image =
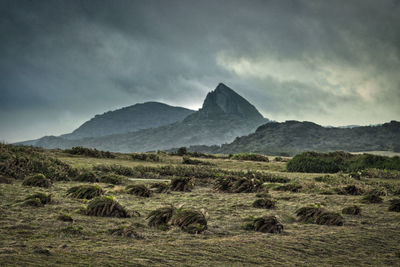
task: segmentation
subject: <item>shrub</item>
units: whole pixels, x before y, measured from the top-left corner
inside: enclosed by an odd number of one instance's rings
[[[0,176],[0,183],[5,184],[12,184],[14,181],[14,179],[2,176]]]
[[[173,217],[171,223],[176,226],[180,227],[183,231],[193,234],[201,233],[207,229],[207,221],[203,213],[198,211],[188,210],[177,210],[177,211]]]
[[[73,147],[70,149],[65,149],[64,152],[69,154],[76,155],[80,155],[89,157],[102,158],[115,158],[115,155],[112,153],[108,151],[100,151],[94,148],[77,147]]]
[[[250,193],[259,191],[262,187],[262,183],[260,180],[256,179],[247,178],[243,178],[234,182],[233,186],[232,187],[232,192],[237,193]]]
[[[101,181],[99,182],[105,183],[117,185],[119,185],[123,183],[125,179],[125,177],[114,173],[105,173],[101,175],[99,180]]]
[[[176,154],[179,156],[182,156],[187,154],[187,148],[185,147],[181,147],[177,150]]]
[[[179,191],[186,192],[191,191],[194,186],[193,180],[192,178],[184,177],[176,177],[172,179],[170,185],[170,190],[175,191]]]
[[[382,203],[383,201],[383,199],[379,196],[375,194],[369,194],[365,196],[364,196],[361,201],[364,203]]]
[[[60,214],[57,218],[58,218],[58,220],[66,222],[73,222],[73,219],[71,215],[70,214],[62,213],[64,214]]]
[[[283,226],[277,218],[278,217],[272,216],[262,216],[264,217],[253,218],[247,219],[250,221],[246,223],[243,226],[245,230],[251,230],[266,233],[279,233],[283,232]]]
[[[99,182],[99,178],[97,176],[94,172],[87,170],[83,170],[85,171],[80,172],[78,176],[76,176],[74,180],[76,181],[83,182]]]
[[[231,156],[231,159],[238,160],[245,160],[254,161],[269,162],[269,158],[263,155],[251,153],[241,153],[239,154],[235,154]]]
[[[17,146],[0,144],[0,175],[4,175],[8,177],[17,178],[24,178],[27,176],[37,173],[41,173],[51,180],[69,180],[77,174],[77,170],[71,167],[67,164],[47,155],[43,149],[23,146]]]
[[[147,216],[148,224],[151,227],[159,227],[166,228],[169,222],[172,218],[176,212],[176,209],[172,205],[160,208],[153,211]]]
[[[276,201],[269,198],[259,198],[254,201],[252,205],[254,206],[252,207],[259,208],[268,209],[272,209],[276,207]]]
[[[188,157],[184,156],[183,159],[182,164],[195,165],[209,165],[209,166],[213,165],[212,163],[205,161],[200,160],[192,159]]]
[[[167,183],[163,182],[155,182],[157,183],[153,183],[150,187],[153,191],[153,192],[158,193],[163,193],[168,192],[169,188],[169,185]]]
[[[96,185],[80,185],[78,186],[74,186],[67,190],[67,195],[72,196],[70,197],[81,199],[90,199],[103,195],[104,193],[103,189],[100,186]]]
[[[142,184],[137,184],[139,185],[129,185],[126,187],[126,191],[127,193],[135,195],[141,197],[149,197],[153,194],[152,193],[146,186]]]
[[[134,153],[130,155],[133,160],[147,161],[154,162],[158,162],[160,161],[160,157],[156,154],[152,153]]]
[[[356,215],[360,215],[361,213],[361,208],[359,206],[353,205],[355,206],[351,206],[343,208],[342,212],[343,214]]]
[[[297,184],[285,184],[287,185],[282,185],[277,187],[276,190],[281,191],[299,192],[302,188],[302,186]]]
[[[32,186],[48,188],[51,186],[51,181],[48,179],[42,174],[35,174],[24,179],[23,183],[22,184],[26,186]]]
[[[130,216],[123,206],[122,206],[111,196],[101,196],[95,198],[90,201],[88,205],[86,210],[86,214],[90,216],[115,217],[124,218],[130,217]]]
[[[399,212],[400,212],[400,199],[394,199],[390,200],[390,205],[388,210],[390,211]]]
[[[316,218],[315,223],[321,225],[328,225],[341,226],[344,224],[344,220],[342,216],[340,214],[331,212],[325,212]]]

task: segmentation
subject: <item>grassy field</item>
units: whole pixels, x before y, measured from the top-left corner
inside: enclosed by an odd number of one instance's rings
[[[59,265],[100,266],[250,266],[254,265],[273,266],[387,266],[400,265],[400,213],[388,211],[389,201],[399,197],[394,195],[400,187],[400,179],[364,178],[357,180],[344,173],[328,174],[289,173],[285,171],[286,162],[275,162],[271,156],[269,162],[260,162],[223,159],[199,159],[213,164],[211,168],[230,170],[255,170],[273,173],[291,180],[289,184],[302,186],[297,192],[277,190],[283,184],[269,183],[263,184],[272,198],[277,201],[275,209],[259,209],[252,206],[257,193],[225,193],[215,190],[211,179],[195,179],[195,188],[190,192],[172,192],[155,194],[148,198],[127,194],[124,189],[127,184],[143,184],[150,185],[158,180],[136,180],[132,176],[121,185],[98,183],[108,195],[113,195],[118,202],[130,212],[137,211],[142,215],[129,218],[95,217],[82,214],[81,210],[87,207],[88,200],[76,199],[66,196],[66,191],[73,186],[87,183],[67,181],[54,182],[50,188],[43,188],[23,186],[21,180],[16,180],[11,184],[0,184],[0,265],[11,266],[52,266]],[[174,226],[164,230],[148,227],[146,217],[151,211],[170,204],[196,210],[205,209],[207,213],[208,229],[200,234],[189,234]],[[95,165],[152,166],[174,165],[182,166],[182,157],[162,155],[159,162],[134,161],[126,155],[120,155],[114,159],[93,158],[69,155],[59,152],[51,152],[51,155],[76,168],[92,169]],[[362,208],[362,215],[344,215],[344,226],[332,226],[302,223],[296,216],[296,210],[307,205],[318,205],[330,211],[340,213],[344,207],[356,205]],[[264,215],[276,215],[285,228],[281,234],[262,233],[243,229],[244,220],[250,216],[258,217]],[[366,192],[376,189],[383,193],[383,202],[376,204],[361,203],[363,196],[338,194],[337,190],[348,185],[355,185]],[[43,207],[23,206],[22,202],[27,196],[37,192],[51,193],[53,201]],[[111,234],[113,230],[128,226],[134,233],[130,237]],[[74,222],[66,222],[59,219],[60,214],[69,214]]]

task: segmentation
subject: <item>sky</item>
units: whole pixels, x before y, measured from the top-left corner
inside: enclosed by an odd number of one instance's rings
[[[267,0],[153,1],[115,0],[111,1],[89,0],[0,0],[0,141],[13,142],[38,138],[47,135],[57,135],[70,132],[97,114],[146,101],[158,101],[173,105],[199,110],[207,93],[223,82],[249,101],[267,118],[278,121],[292,120],[311,121],[324,125],[371,125],[400,119],[400,0],[337,0],[333,1],[313,0]]]

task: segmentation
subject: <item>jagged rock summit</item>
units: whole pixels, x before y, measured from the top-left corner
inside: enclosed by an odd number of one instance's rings
[[[207,116],[223,113],[240,117],[240,118],[263,119],[263,116],[259,113],[257,109],[245,99],[223,83],[219,83],[215,90],[208,93],[205,99],[202,107],[198,112]]]

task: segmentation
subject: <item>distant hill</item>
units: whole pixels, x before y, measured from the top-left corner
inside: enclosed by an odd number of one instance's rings
[[[45,137],[38,140],[32,145],[48,148],[69,148],[73,146],[80,146],[91,147],[104,150],[123,152],[146,151],[165,149],[182,146],[199,145],[212,145],[232,142],[236,137],[248,134],[255,131],[259,125],[269,122],[257,110],[254,106],[230,88],[220,83],[213,92],[208,93],[201,109],[188,115],[184,120],[158,127],[139,130],[134,132],[101,136],[97,137],[73,138],[69,136],[51,137]],[[85,129],[84,125],[79,134],[86,133],[83,129]],[[72,133],[76,135],[78,129]]]
[[[236,138],[232,143],[219,146],[208,147],[202,146],[196,147],[192,147],[188,150],[195,150],[200,152],[219,153],[235,153],[250,152],[268,154],[276,154],[285,153],[291,155],[308,150],[324,152],[342,150],[351,152],[370,151],[389,151],[400,152],[400,122],[394,121],[376,126],[367,126],[348,128],[343,128],[323,127],[311,122],[287,121],[283,123],[273,122],[260,126],[254,133],[244,136]]]

